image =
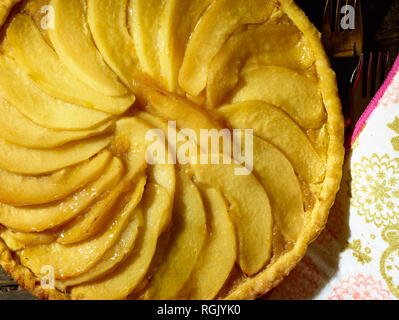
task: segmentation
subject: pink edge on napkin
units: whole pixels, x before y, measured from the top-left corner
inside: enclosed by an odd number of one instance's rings
[[[394,65],[383,84],[369,104],[365,111],[360,118],[356,125],[353,133],[351,139],[351,145],[352,147],[360,133],[366,125],[367,121],[379,104],[380,101],[391,84],[399,70],[399,55],[395,61]]]

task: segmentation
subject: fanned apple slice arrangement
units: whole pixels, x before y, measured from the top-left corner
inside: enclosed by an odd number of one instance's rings
[[[307,246],[322,229],[339,184],[342,159],[342,121],[335,80],[315,29],[291,0],[30,0],[9,2],[8,6],[0,4],[0,24],[4,21],[0,51],[0,263],[23,287],[42,298],[91,299],[188,299],[255,298],[276,286],[304,255]],[[200,140],[190,140],[192,149],[211,158],[211,164],[194,161],[172,163],[168,161],[181,152],[185,140],[171,141],[171,122],[177,136],[187,133],[189,129],[199,137],[203,130],[223,130],[241,141],[241,155],[251,141],[252,158],[250,170],[227,152],[226,147],[216,153]],[[149,164],[148,151],[152,143],[147,132],[156,132],[163,137],[164,163]],[[39,282],[47,278],[50,267],[54,288],[43,288]],[[248,141],[243,129],[252,130]]]

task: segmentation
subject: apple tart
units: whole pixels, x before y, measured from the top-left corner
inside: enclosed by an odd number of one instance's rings
[[[253,299],[271,290],[291,271],[304,255],[307,247],[323,229],[340,183],[343,158],[343,121],[335,78],[321,44],[319,33],[292,0],[1,0],[0,5],[1,41],[0,58],[0,264],[24,288],[42,299]],[[216,152],[197,138],[204,130],[220,132],[246,141],[240,147],[243,153],[251,143],[252,157],[250,171],[244,162],[228,156],[229,142]],[[153,140],[148,139],[148,132],[157,134],[167,161],[150,162],[149,155]],[[186,155],[189,150],[199,152],[187,161],[168,161],[177,155]]]

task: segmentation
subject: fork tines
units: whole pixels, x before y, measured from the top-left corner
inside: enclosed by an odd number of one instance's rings
[[[363,48],[363,22],[361,4],[361,0],[326,0],[326,4],[322,24],[322,30],[323,42],[330,57],[348,57],[359,56]],[[348,15],[347,19],[355,19],[355,21],[349,21],[349,26],[354,28],[346,29],[342,28],[341,22],[344,17],[343,13]],[[348,6],[352,6],[355,10],[354,13],[350,11]]]
[[[355,77],[353,80],[352,108],[352,124],[356,123],[385,80],[393,64],[395,58],[394,53],[388,51],[384,52],[380,51],[376,52],[365,53],[361,55]]]
[[[367,54],[362,58],[368,60],[364,66],[368,68],[363,71],[363,86],[364,90],[362,96],[372,98],[381,86],[386,78],[392,66],[392,53],[388,51],[384,52],[378,51],[380,52],[371,52]]]

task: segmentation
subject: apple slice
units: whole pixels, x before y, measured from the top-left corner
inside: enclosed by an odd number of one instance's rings
[[[176,130],[176,128],[172,127],[170,129],[168,121],[159,117],[153,115],[153,114],[146,112],[142,111],[138,111],[133,115],[136,117],[143,120],[147,123],[152,127],[158,130],[161,130],[165,138],[165,142],[167,143],[167,153],[165,153],[165,163],[170,163],[170,159],[173,159],[173,154],[176,154],[176,146],[172,145],[167,141],[169,132],[167,131],[171,130],[169,129]],[[163,182],[164,183],[159,183],[168,189],[170,189],[170,185],[169,187]],[[173,181],[174,181],[175,184],[175,178]]]
[[[255,136],[253,138],[253,172],[268,194],[275,223],[287,241],[296,241],[300,233],[303,229],[305,216],[303,204],[303,199],[300,184],[292,166],[288,159],[276,148],[273,145]],[[241,141],[245,141],[243,137]]]
[[[59,243],[68,244],[84,240],[98,232],[103,226],[105,221],[108,221],[110,209],[118,199],[120,195],[130,184],[131,180],[141,176],[147,167],[145,152],[149,142],[145,140],[146,133],[152,128],[149,125],[140,119],[132,118],[126,118],[118,121],[116,127],[116,142],[114,146],[117,153],[120,152],[122,157],[125,158],[127,166],[127,172],[121,182],[107,195],[92,207],[89,212],[73,221],[67,226],[62,235],[58,240]],[[174,184],[174,171],[169,168],[163,168],[165,177],[162,177],[162,173],[158,173],[161,179],[172,188]],[[135,196],[141,198],[143,190],[145,184],[145,180],[141,179],[136,188]]]
[[[259,100],[276,106],[282,109],[286,112],[302,127],[307,129],[312,128],[314,129],[319,128],[324,124],[326,115],[321,94],[318,88],[317,82],[306,77],[288,68],[273,66],[260,66],[245,70],[241,75],[241,79],[237,88],[232,92],[230,101],[233,103],[252,100]]]
[[[168,125],[166,121],[151,114],[146,112],[142,112],[138,111],[140,112],[136,112],[135,116],[146,121],[153,126],[163,131],[164,135],[168,137]],[[153,175],[157,182],[162,185],[167,189],[171,189],[171,187],[167,185],[167,181],[171,181],[176,182],[170,177],[172,176],[170,167],[168,170],[169,171],[159,172],[163,174],[162,180],[165,182],[161,182],[161,177],[155,177],[159,175],[155,172],[149,171],[149,175]],[[158,166],[153,168],[154,171],[161,170],[162,166]],[[169,223],[169,221],[164,221],[166,222],[162,224],[166,227]],[[207,126],[212,127],[211,121]],[[197,128],[197,132],[200,132],[201,128]],[[184,123],[189,123],[184,120]],[[171,145],[170,148],[174,148]],[[176,148],[179,146],[173,146]],[[172,195],[172,199],[175,194]],[[163,173],[168,173],[170,174],[165,174]],[[177,144],[179,145],[179,141]],[[176,150],[173,151],[176,152]],[[164,228],[161,229],[164,230]]]
[[[209,6],[213,0],[167,0],[160,18],[159,41],[159,51],[161,75],[165,82],[166,89],[170,91],[176,92],[178,88],[178,76],[180,68],[183,62],[184,55],[189,38],[203,13]]]
[[[30,269],[36,274],[41,274],[41,270],[43,266],[51,266],[54,270],[54,275],[55,279],[66,279],[78,276],[93,268],[104,255],[108,249],[115,245],[123,231],[128,227],[131,218],[136,230],[142,223],[142,215],[136,214],[135,209],[140,200],[128,193],[115,209],[116,215],[104,232],[93,238],[84,242],[66,246],[60,244],[56,242],[46,245],[42,245],[25,249],[18,253],[22,264]]]
[[[90,129],[99,125],[110,119],[111,115],[98,111],[66,103],[55,99],[41,91],[25,74],[21,72],[15,62],[0,54],[0,77],[2,80],[0,83],[0,94],[23,114],[37,124],[47,128],[62,130],[79,130]]]
[[[154,165],[149,167],[147,172],[149,181],[151,181],[163,187],[168,193],[171,199],[174,199],[175,195],[176,184],[175,165],[164,164],[166,165]],[[161,223],[161,234],[169,227],[172,217],[173,204],[172,202],[170,207],[169,214],[164,214],[164,219]]]
[[[218,190],[211,188],[205,188],[200,186],[201,193],[208,216],[208,238],[201,252],[196,265],[189,280],[185,285],[183,291],[179,294],[179,298],[195,300],[207,300],[214,299],[228,278],[236,260],[237,253],[236,236],[234,226],[229,217],[227,205],[222,195]]]
[[[167,300],[175,298],[186,282],[189,278],[195,266],[205,241],[207,232],[206,223],[206,215],[201,196],[197,188],[191,180],[181,171],[177,171],[177,185],[173,216],[172,228],[170,232],[170,239],[165,251],[157,253],[158,259],[149,272],[152,276],[148,285],[143,294],[143,299],[156,300]]]
[[[3,181],[0,185],[0,202],[15,206],[23,206],[44,204],[62,199],[96,179],[102,174],[112,157],[110,151],[104,151],[93,158],[75,166],[66,168],[49,175],[36,177],[20,175],[8,172],[4,170],[0,169],[0,181]]]
[[[117,243],[109,249],[93,268],[78,276],[67,280],[57,280],[55,285],[59,290],[65,291],[69,287],[77,285],[98,279],[110,272],[122,261],[123,261],[134,248],[139,232],[142,227],[143,223],[137,224],[133,219],[143,219],[143,214],[140,206],[137,206],[132,216],[131,221],[121,235]]]
[[[131,87],[131,83],[133,79],[133,75],[137,72],[137,59],[135,56],[135,49],[132,37],[130,35],[127,26],[127,16],[128,0],[112,1],[114,0],[87,0],[87,16],[89,25],[95,42],[104,59],[113,70],[123,81],[126,86]]]
[[[11,143],[28,148],[39,149],[45,149],[58,147],[67,143],[97,136],[109,133],[114,129],[114,121],[109,121],[99,126],[89,130],[75,131],[59,131],[45,128],[36,124],[21,114],[16,108],[12,106],[0,96],[0,137]]]
[[[11,144],[0,138],[0,168],[10,172],[29,175],[37,175],[44,174],[71,166],[88,159],[107,147],[112,141],[112,136],[102,136],[87,139],[79,142],[72,142],[60,147],[52,149],[31,149]]]
[[[212,4],[206,11],[200,20],[190,38],[184,58],[179,77],[179,84],[184,90],[193,96],[199,95],[206,85],[210,63],[217,53],[222,49],[223,45],[230,35],[238,28],[243,25],[248,24],[260,23],[266,21],[271,14],[274,8],[274,4],[272,1],[256,0],[249,0],[245,1],[239,0],[216,0]]]
[[[157,184],[163,187],[167,191],[170,198],[174,200],[176,185],[175,166],[167,164],[159,164],[150,166],[149,167],[147,172],[149,181]],[[164,220],[161,221],[161,234],[169,227],[172,217],[173,204],[171,201],[170,212],[163,214]]]
[[[244,67],[246,63],[252,61],[256,66],[263,65],[275,65],[284,66],[288,68],[302,70],[310,67],[315,62],[314,57],[310,51],[305,39],[300,31],[297,27],[284,24],[275,24],[267,23],[263,25],[255,25],[243,30],[239,30],[228,39],[223,48],[215,57],[210,66],[207,87],[207,98],[209,106],[214,107],[218,106],[223,100],[226,94],[235,87],[239,80],[240,70]],[[281,92],[281,88],[277,91]]]
[[[220,164],[216,165],[210,164],[209,165],[201,164],[192,165],[195,177],[199,183],[214,187],[222,193],[229,205],[229,212],[237,231],[239,247],[239,254],[238,261],[243,272],[248,275],[253,275],[263,268],[271,257],[272,249],[272,236],[273,220],[270,206],[267,194],[262,186],[252,174],[246,175],[236,175],[236,169],[242,167],[237,164],[223,164],[223,155],[220,155]]]
[[[55,228],[64,224],[78,215],[87,208],[103,193],[114,187],[120,181],[123,170],[123,165],[119,159],[114,158],[102,176],[97,180],[89,184],[84,188],[68,197],[62,201],[46,205],[30,207],[15,207],[0,203],[0,223],[10,229],[21,232],[39,232]]]
[[[209,129],[221,129],[221,125],[216,121],[204,110],[190,102],[175,94],[167,92],[157,88],[151,87],[144,83],[136,83],[136,89],[137,95],[146,100],[149,103],[145,106],[145,110],[154,115],[164,119],[176,122],[177,127],[182,128],[193,129],[199,138],[201,130]]]
[[[134,248],[128,257],[110,274],[96,281],[71,288],[71,294],[73,299],[99,299],[103,300],[122,299],[126,298],[130,293],[140,282],[146,274],[154,255],[161,229],[161,221],[164,220],[164,216],[169,210],[172,200],[164,188],[154,183],[149,183],[145,191],[142,203],[140,204],[144,217],[144,223],[143,228],[140,232]]]
[[[148,174],[148,178],[152,181],[162,186],[168,193],[174,199],[175,188],[176,186],[175,169],[174,165],[170,164],[157,164],[149,167]]]
[[[167,191],[171,198],[174,198],[175,191],[176,185],[176,181],[175,166],[168,163],[169,156],[168,156],[171,151],[168,142],[165,138],[166,147],[167,151],[165,157],[165,163],[149,166],[147,174],[149,180],[163,187]],[[168,131],[168,125],[165,121],[146,112],[139,111],[134,114],[134,116],[146,122],[150,126],[156,129],[160,129],[167,139]]]
[[[317,153],[309,139],[299,126],[285,113],[278,108],[266,103],[259,101],[247,101],[225,106],[219,109],[218,113],[225,117],[228,122],[235,128],[250,128],[254,130],[255,135],[271,143],[281,151],[282,151],[292,164],[296,173],[309,183],[318,183],[323,181],[325,173],[325,164],[324,157]]]
[[[110,69],[97,49],[92,39],[92,35],[87,24],[86,15],[84,4],[81,0],[52,0],[50,4],[54,9],[54,29],[50,28],[48,32],[53,45],[58,55],[65,64],[72,72],[89,86],[98,91],[109,96],[122,96],[128,94],[128,90],[119,80],[116,74]]]
[[[156,183],[164,188],[168,193],[172,200],[175,196],[176,180],[175,171],[175,167],[173,164],[169,164],[169,159],[171,159],[171,146],[165,140],[167,152],[165,154],[165,164],[159,164],[153,165],[148,167],[147,173],[149,181]],[[168,124],[161,119],[154,116],[146,112],[139,111],[135,113],[135,116],[143,120],[151,126],[156,129],[162,130],[166,138],[168,135]],[[171,220],[172,212],[172,206],[169,214],[164,214],[165,220],[161,224],[161,233],[168,227]]]
[[[168,120],[163,119],[150,113],[143,111],[136,110],[134,114],[134,116],[144,121],[154,128],[159,129],[163,132],[166,138],[168,137]]]
[[[140,0],[131,0],[129,4],[129,11],[128,22],[133,39],[138,59],[143,72],[146,73],[154,79],[159,79],[160,73],[160,64],[158,55],[159,47],[158,39],[159,25],[159,20],[166,0],[148,0],[144,1]]]
[[[3,45],[3,49],[6,54],[14,58],[25,74],[28,74],[39,87],[52,97],[71,103],[113,114],[120,114],[126,111],[129,107],[133,105],[135,98],[133,94],[119,97],[111,97],[93,89],[80,80],[62,63],[57,55],[54,51],[47,43],[34,23],[31,17],[19,13],[12,21],[10,25],[7,29],[7,35]]]
[[[18,251],[23,249],[27,247],[35,246],[44,244],[48,244],[56,240],[56,236],[51,232],[35,233],[25,233],[15,232],[9,229],[5,230],[0,230],[0,237],[12,251]]]
[[[114,209],[115,205],[124,193],[129,187],[130,181],[123,180],[102,199],[98,200],[87,212],[77,217],[65,226],[57,240],[57,242],[64,245],[68,245],[86,240],[94,236],[104,230],[104,229],[113,217]],[[138,179],[135,185],[133,192],[131,194],[131,199],[137,199],[137,203],[141,200],[146,182],[146,178],[143,176]]]
[[[146,152],[148,147],[151,142],[146,140],[146,135],[148,131],[152,129],[147,123],[142,120],[135,118],[125,118],[117,121],[115,134],[116,138],[113,144],[114,149],[126,159],[127,167],[127,174],[124,178],[128,181],[135,178],[137,176],[141,175],[148,166],[146,159]]]

